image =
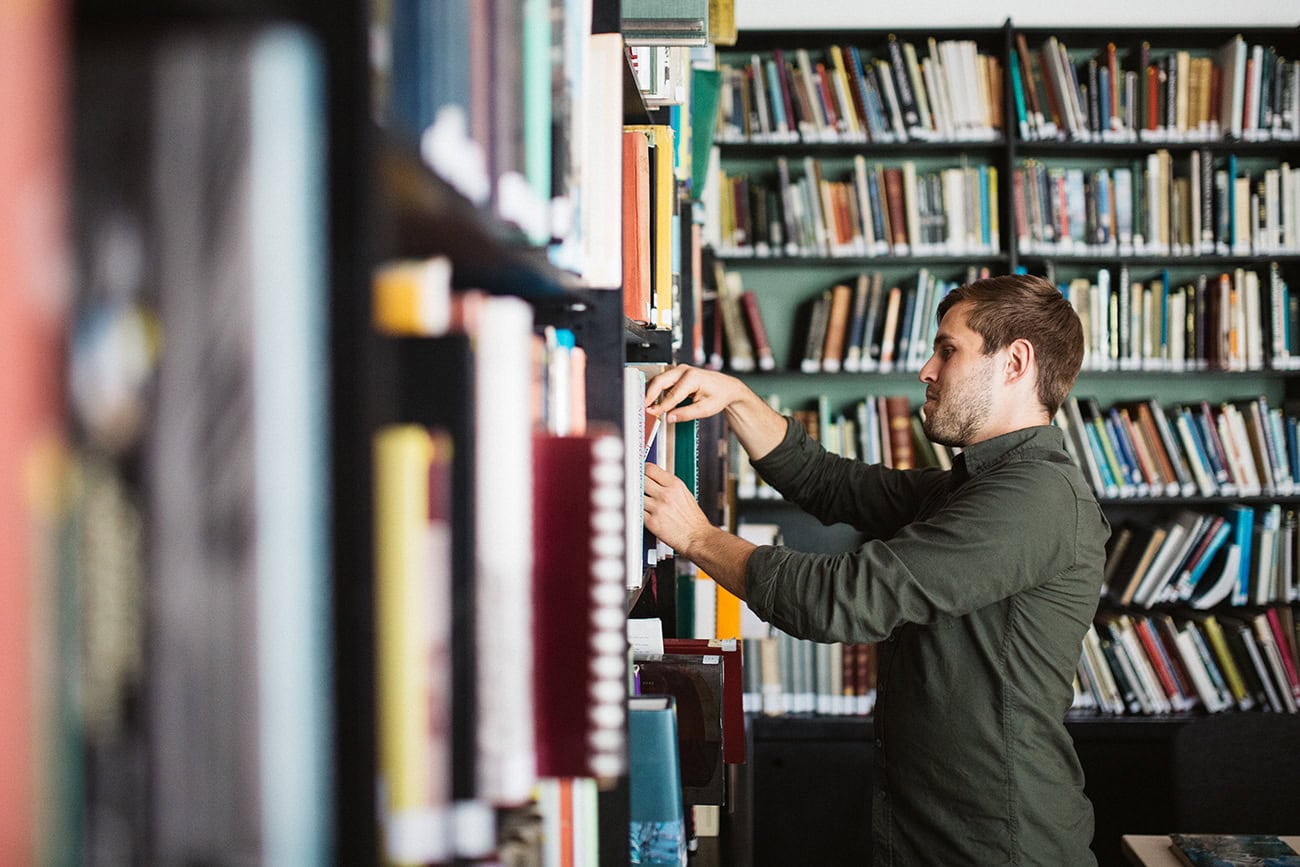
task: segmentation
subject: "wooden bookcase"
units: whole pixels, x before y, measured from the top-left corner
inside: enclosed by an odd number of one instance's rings
[[[816,61],[832,45],[857,47],[864,57],[885,57],[890,39],[914,42],[924,56],[926,40],[968,39],[1001,61],[1003,133],[992,141],[819,142],[790,136],[780,142],[719,139],[722,172],[773,184],[781,156],[798,176],[804,158],[820,159],[827,175],[840,178],[859,154],[870,164],[914,161],[919,171],[956,162],[985,163],[997,168],[1000,228],[997,250],[964,255],[795,256],[739,254],[722,227],[718,260],[757,293],[778,370],[738,373],[759,395],[775,395],[785,409],[811,408],[823,394],[836,411],[866,395],[921,394],[915,370],[854,373],[799,373],[808,300],[840,281],[852,284],[858,273],[881,271],[887,281],[913,282],[922,267],[945,279],[961,280],[968,266],[987,266],[994,275],[1023,269],[1062,284],[1108,269],[1117,277],[1123,267],[1138,281],[1168,272],[1172,284],[1239,268],[1266,271],[1273,262],[1293,288],[1300,280],[1300,251],[1290,249],[1267,255],[1241,249],[1174,256],[1170,251],[1099,249],[1064,252],[1019,243],[1013,177],[1028,162],[1088,170],[1138,164],[1163,148],[1179,166],[1196,150],[1221,169],[1231,157],[1248,171],[1300,163],[1300,140],[1150,140],[1109,135],[1088,140],[1031,140],[1020,130],[1011,68],[1020,36],[1034,52],[1051,36],[1068,48],[1072,62],[1084,63],[1115,44],[1120,68],[1135,69],[1144,40],[1153,59],[1185,51],[1192,57],[1212,57],[1238,33],[1247,45],[1271,46],[1290,60],[1300,54],[1300,31],[1295,28],[1016,28],[1010,20],[1003,27],[966,30],[790,31],[742,32],[735,48],[719,54],[720,62],[743,67],[780,49],[788,61],[807,48]],[[756,865],[808,857],[821,863],[851,863],[869,847],[867,796],[871,745],[870,720],[797,715],[789,718],[752,718],[753,760],[744,772]],[[1118,835],[1169,826],[1176,821],[1169,794],[1171,742],[1188,715],[1124,716],[1082,713],[1069,720],[1097,814],[1096,854],[1103,864],[1122,864]],[[1291,406],[1300,393],[1297,373],[1264,365],[1247,371],[1084,369],[1073,393],[1095,397],[1103,404],[1154,396],[1165,406],[1188,401],[1224,401],[1264,394],[1272,406]],[[779,500],[741,500],[736,507],[737,520],[784,525],[787,543],[805,550],[843,550],[857,539],[847,527],[822,528]],[[1293,495],[1243,499],[1216,497],[1145,497],[1102,501],[1111,523],[1163,515],[1183,506],[1210,511],[1234,502],[1298,504]],[[845,784],[818,786],[815,799],[800,781],[826,775]],[[799,832],[778,833],[793,823]]]

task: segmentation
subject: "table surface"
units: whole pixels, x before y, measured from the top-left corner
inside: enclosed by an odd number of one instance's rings
[[[1169,835],[1123,835],[1122,840],[1124,853],[1136,867],[1181,867],[1182,863],[1170,848],[1171,841]],[[1280,836],[1280,838],[1298,852],[1300,852],[1300,836]]]

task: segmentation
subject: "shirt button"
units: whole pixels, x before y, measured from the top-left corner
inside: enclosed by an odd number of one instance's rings
[[[874,742],[875,747],[879,749],[883,747],[883,742],[881,738],[876,738]]]
[[[883,801],[883,800],[887,800],[888,796],[887,792],[883,790],[879,792],[879,799]]]

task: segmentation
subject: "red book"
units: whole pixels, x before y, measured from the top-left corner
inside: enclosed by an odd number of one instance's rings
[[[762,318],[756,295],[753,290],[746,290],[740,295],[741,306],[753,345],[759,370],[775,370],[775,362],[771,347]]]
[[[625,770],[626,639],[624,629],[622,438],[612,434],[594,432],[584,436],[534,436],[533,443],[534,468],[533,543],[534,726],[539,777],[615,777]]]
[[[1145,69],[1146,78],[1147,98],[1146,105],[1147,109],[1146,128],[1153,131],[1159,127],[1158,118],[1158,90],[1159,86],[1157,68],[1153,63]]]
[[[1134,618],[1132,622],[1136,633],[1144,649],[1150,663],[1168,698],[1177,705],[1184,697],[1174,676],[1166,662],[1164,654],[1150,622],[1143,618]]]
[[[1266,613],[1269,625],[1273,633],[1293,696],[1300,702],[1300,674],[1297,670],[1297,661],[1293,656],[1293,643],[1288,638],[1287,632],[1283,627],[1276,608],[1269,608]]]
[[[885,192],[889,223],[892,235],[891,245],[906,249],[909,242],[907,231],[906,209],[902,169],[898,167],[888,167],[884,169]]]
[[[0,657],[0,755],[4,755],[0,784],[0,848],[9,864],[35,864],[39,769],[72,771],[38,761],[35,725],[41,725],[36,708],[45,705],[54,712],[55,679],[36,684],[33,610],[40,594],[54,591],[43,580],[54,578],[51,558],[41,556],[43,546],[53,551],[52,529],[55,487],[53,455],[62,435],[62,369],[66,282],[59,264],[72,261],[64,240],[66,195],[64,81],[71,62],[65,47],[66,3],[38,1],[0,4],[0,114],[6,127],[0,135],[0,185],[7,192],[0,206],[0,262],[6,276],[0,295],[0,400],[6,411],[0,430],[0,515],[5,537],[0,547],[0,632],[6,643]],[[39,661],[49,666],[55,661],[43,652]],[[33,703],[38,694],[49,701]]]
[[[740,764],[745,762],[746,753],[745,748],[743,698],[743,664],[740,641],[733,640],[664,638],[665,654],[720,656],[724,674],[722,709],[724,762],[731,764]]]
[[[652,300],[651,294],[650,201],[650,172],[648,139],[644,133],[634,130],[625,130],[622,134],[623,271],[624,315],[632,321],[650,323]]]

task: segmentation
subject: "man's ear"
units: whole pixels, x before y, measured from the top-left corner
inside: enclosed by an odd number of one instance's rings
[[[1005,373],[1009,384],[1019,381],[1032,373],[1036,364],[1036,356],[1033,345],[1028,339],[1018,338],[1008,346],[1005,367]]]

